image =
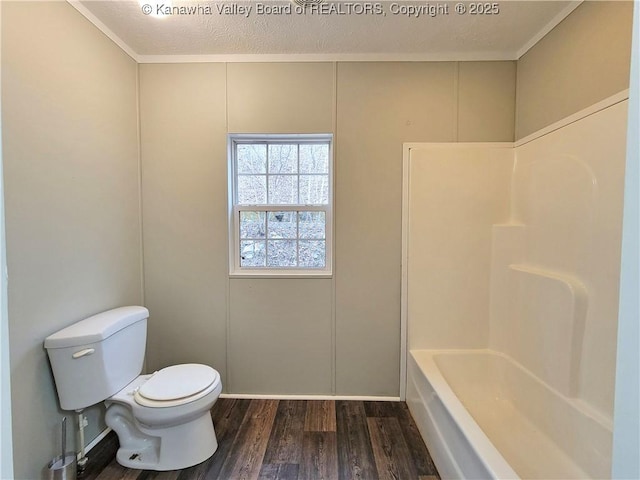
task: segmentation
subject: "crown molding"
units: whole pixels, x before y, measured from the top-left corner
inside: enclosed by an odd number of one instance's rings
[[[124,41],[110,29],[78,0],[67,0],[68,3],[104,34],[134,60],[138,63],[140,63],[139,57],[137,53]]]
[[[179,54],[161,55],[143,55],[136,52],[78,0],[66,0],[67,2],[134,60],[140,64],[175,63],[267,63],[290,62],[434,62],[457,61],[514,61],[520,58],[579,6],[584,0],[574,1],[559,13],[541,29],[518,51],[504,52],[444,53],[331,53],[309,54],[206,54],[184,55]]]
[[[207,55],[138,55],[138,62],[143,64],[164,63],[210,63],[214,62],[235,63],[258,63],[263,62],[267,63],[290,62],[434,62],[457,61],[493,61],[512,60],[516,59],[513,53],[506,54],[498,52],[480,52],[469,54],[435,54],[413,53],[385,53],[319,54],[229,54]]]
[[[529,40],[516,54],[516,60],[520,59],[524,55],[535,45],[567,17],[578,7],[582,4],[584,0],[576,0],[578,1],[573,1],[553,18]]]

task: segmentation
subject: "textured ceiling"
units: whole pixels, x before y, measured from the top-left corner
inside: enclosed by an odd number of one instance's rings
[[[472,3],[464,2],[466,13],[456,13],[456,2],[332,2],[316,7],[307,6],[307,13],[295,14],[296,4],[287,0],[227,2],[190,1],[124,0],[97,1],[85,0],[71,3],[132,53],[138,57],[177,55],[272,55],[399,56],[451,59],[514,59],[543,34],[556,24],[580,2],[556,1],[503,1],[497,3],[497,14],[471,14]],[[277,6],[286,11],[281,14],[259,12],[260,5]],[[177,8],[168,11],[167,7],[191,7],[192,14],[180,14]],[[414,10],[412,16],[406,15],[403,9],[422,6],[424,11]],[[145,15],[142,9],[150,9],[153,14]],[[375,13],[361,13],[366,9],[374,9]]]

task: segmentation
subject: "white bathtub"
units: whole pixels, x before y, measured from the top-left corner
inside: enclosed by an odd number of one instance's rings
[[[549,387],[507,356],[490,350],[461,350],[455,351],[415,350],[410,352],[408,363],[407,402],[442,478],[495,479],[521,478],[526,479],[560,479],[609,478],[612,440],[612,427],[608,421],[579,400],[565,397]]]

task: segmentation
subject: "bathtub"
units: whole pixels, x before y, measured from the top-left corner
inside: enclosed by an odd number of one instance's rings
[[[491,479],[559,479],[610,478],[612,437],[612,425],[608,420],[577,399],[565,397],[552,389],[506,355],[489,350],[412,350],[409,355],[407,369],[407,403],[442,478]]]

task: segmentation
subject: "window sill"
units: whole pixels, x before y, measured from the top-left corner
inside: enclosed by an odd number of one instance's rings
[[[333,278],[332,272],[326,271],[319,272],[307,271],[303,271],[297,272],[293,271],[273,272],[275,271],[263,272],[250,271],[248,272],[236,272],[229,272],[229,278],[234,279],[246,278],[249,279],[329,279]]]

